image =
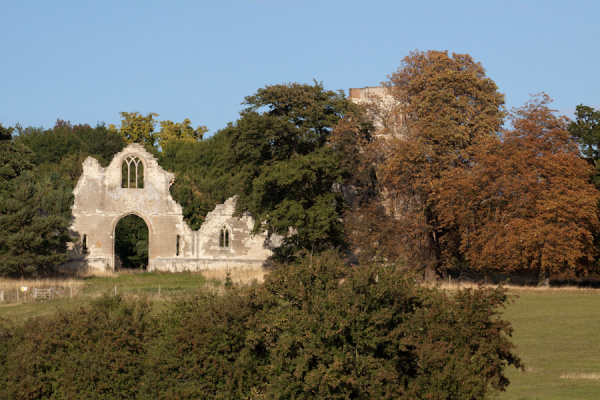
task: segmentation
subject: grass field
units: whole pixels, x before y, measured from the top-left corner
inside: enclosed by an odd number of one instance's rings
[[[516,351],[525,363],[525,372],[508,369],[508,375],[511,381],[506,393],[501,394],[500,399],[516,399],[573,400],[600,399],[600,289],[563,289],[512,289],[511,293],[520,296],[506,309],[505,316],[514,326],[513,342],[518,346]]]
[[[512,322],[514,328],[513,341],[517,346],[516,353],[525,361],[525,372],[511,368],[507,370],[511,382],[506,393],[499,394],[500,400],[516,399],[571,400],[600,399],[600,290],[567,288],[555,289],[534,289],[511,287],[509,293],[516,297],[513,303],[508,305],[504,314],[506,319]],[[0,289],[14,290],[23,285],[73,285],[75,294],[71,299],[68,295],[46,303],[30,301],[24,303],[0,304],[0,317],[6,317],[18,324],[31,316],[49,314],[58,307],[73,308],[81,306],[103,293],[116,291],[133,295],[143,293],[155,300],[155,309],[159,310],[164,307],[165,299],[202,287],[208,287],[212,290],[221,290],[227,276],[225,272],[207,271],[202,274],[130,273],[108,274],[104,276],[84,276],[61,282],[32,282],[0,280]],[[262,281],[262,274],[254,272],[246,273],[234,270],[230,276],[235,284],[247,284],[254,280]],[[161,296],[157,296],[160,284]]]
[[[0,279],[0,289],[12,295],[13,301],[0,303],[0,317],[7,318],[16,323],[20,323],[33,316],[50,314],[58,308],[72,309],[82,306],[105,293],[121,293],[129,295],[135,295],[144,294],[154,300],[154,308],[159,310],[163,308],[166,299],[205,287],[218,291],[223,289],[223,284],[227,278],[227,271],[212,271],[208,270],[197,273],[152,273],[135,271],[116,273],[95,273],[88,275],[74,276],[35,280],[18,280]],[[28,287],[29,294],[33,288],[60,288],[64,290],[62,296],[56,296],[52,301],[42,302],[29,298],[24,302],[22,294],[19,302],[14,301],[15,294],[21,287]],[[264,275],[263,271],[242,270],[231,270],[230,278],[234,284],[248,284],[255,280],[261,282]]]

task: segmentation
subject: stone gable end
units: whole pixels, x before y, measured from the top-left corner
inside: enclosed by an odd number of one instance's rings
[[[255,221],[248,215],[234,218],[235,198],[229,199],[207,215],[205,221],[198,231],[193,231],[183,219],[182,208],[171,196],[169,188],[174,181],[174,174],[164,170],[158,163],[155,157],[138,144],[129,144],[121,153],[116,154],[108,167],[103,168],[96,159],[89,157],[83,162],[83,173],[74,189],[73,222],[70,233],[79,240],[72,245],[71,258],[65,267],[78,268],[115,269],[114,239],[116,226],[120,219],[133,213],[145,220],[149,233],[149,243],[148,270],[176,271],[195,271],[203,269],[232,268],[259,268],[272,253],[265,234],[251,234]]]

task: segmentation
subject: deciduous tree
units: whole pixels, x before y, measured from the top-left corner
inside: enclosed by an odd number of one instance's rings
[[[208,130],[205,126],[199,126],[194,129],[191,124],[190,120],[186,118],[182,123],[174,123],[168,120],[160,121],[161,130],[158,132],[157,137],[158,146],[164,149],[170,141],[182,141],[188,143],[193,143],[202,140],[203,136]]]
[[[600,195],[588,179],[594,170],[579,155],[579,149],[567,130],[567,118],[556,117],[548,107],[549,96],[543,95],[533,99],[522,108],[514,110],[511,117],[512,129],[503,132],[501,138],[482,143],[472,157],[472,166],[468,169],[452,169],[445,171],[439,190],[441,200],[435,205],[443,223],[460,225],[461,246],[471,266],[484,270],[498,270],[506,272],[525,270],[540,272],[543,279],[556,272],[582,273],[593,266],[592,261],[595,253],[592,234],[599,228],[597,206]]]
[[[400,242],[406,243],[405,251],[410,265],[423,267],[438,271],[453,264],[452,254],[457,252],[452,248],[455,241],[446,226],[440,223],[436,205],[437,199],[436,187],[444,171],[468,165],[471,155],[471,146],[479,140],[493,135],[500,129],[504,115],[504,98],[492,80],[486,77],[484,67],[467,55],[454,54],[450,55],[445,51],[415,51],[405,58],[397,72],[391,75],[388,84],[403,108],[400,112],[405,115],[404,139],[390,139],[386,142],[387,156],[378,171],[391,214],[405,222],[405,237]]]
[[[156,121],[153,119],[159,115],[155,113],[149,113],[145,116],[136,111],[134,112],[119,112],[122,118],[120,127],[118,128],[114,125],[109,125],[109,129],[113,132],[117,132],[124,138],[127,143],[139,143],[149,148],[155,148],[157,140],[156,136],[154,132]]]

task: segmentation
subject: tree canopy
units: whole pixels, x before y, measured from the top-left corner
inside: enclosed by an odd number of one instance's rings
[[[480,269],[493,269],[507,272],[531,269],[547,275],[551,272],[582,273],[590,268],[596,251],[593,242],[593,234],[599,227],[597,209],[600,194],[589,181],[592,170],[580,156],[578,147],[569,135],[566,118],[556,117],[548,107],[549,96],[543,95],[533,99],[523,107],[514,111],[511,117],[512,129],[503,131],[501,139],[491,140],[478,146],[469,169],[455,169],[445,171],[444,188],[440,188],[441,198],[436,207],[442,221],[460,226],[461,246],[471,266]]]
[[[600,188],[600,112],[591,107],[581,105],[576,106],[576,120],[570,122],[568,129],[571,134],[577,141],[580,146],[581,151],[583,155],[594,167],[596,171],[592,179],[598,188]]]
[[[492,80],[486,77],[484,68],[469,56],[438,51],[419,52],[415,51],[404,59],[398,71],[391,75],[388,85],[400,108],[397,112],[405,115],[404,138],[379,139],[375,154],[386,153],[378,168],[378,176],[385,192],[383,196],[389,211],[398,219],[405,236],[398,241],[403,247],[409,264],[435,270],[451,266],[456,260],[456,248],[453,233],[440,224],[436,207],[437,199],[436,189],[445,170],[468,167],[472,145],[485,138],[494,136],[502,125],[504,114],[504,98]]]
[[[155,129],[157,122],[154,118],[160,116],[156,113],[149,113],[145,116],[136,111],[134,112],[119,112],[122,118],[120,126],[110,125],[109,130],[120,135],[127,143],[138,143],[143,145],[149,150],[155,150],[159,148],[164,148],[169,143],[173,141],[183,141],[189,143],[200,141],[208,130],[205,126],[200,126],[193,128],[189,119],[185,119],[180,123],[175,123],[169,120],[158,121],[161,130],[155,133]]]
[[[325,252],[317,256],[299,258],[292,268],[280,266],[267,276],[264,284],[241,289],[229,288],[220,296],[205,290],[170,301],[163,311],[152,311],[149,299],[106,295],[84,307],[30,320],[22,327],[12,327],[0,319],[0,361],[11,367],[0,369],[0,397],[15,399],[43,398],[48,397],[214,399],[283,398],[310,399],[407,399],[424,398],[447,399],[486,399],[509,385],[504,371],[508,366],[522,367],[508,336],[512,331],[509,323],[502,318],[501,310],[508,297],[502,289],[468,289],[452,294],[419,285],[398,266],[364,264],[352,268],[335,252]]]
[[[64,191],[54,190],[50,182],[45,186],[36,183],[31,172],[34,166],[30,161],[31,151],[19,143],[14,142],[12,136],[13,129],[0,127],[0,276],[22,276],[49,272],[67,260],[66,242],[70,239],[68,228],[70,224],[69,216],[64,213],[64,205],[68,207],[70,198],[63,196]]]
[[[241,113],[239,120],[224,131],[230,141],[230,162],[238,168],[242,187],[238,202],[238,212],[250,212],[256,220],[255,231],[264,230],[284,237],[283,246],[278,249],[279,256],[289,257],[301,250],[316,251],[342,246],[344,242],[343,228],[340,218],[344,203],[340,192],[334,190],[334,186],[343,182],[346,171],[342,166],[342,155],[330,142],[333,128],[347,115],[357,112],[356,107],[341,94],[324,89],[320,82],[312,85],[292,83],[269,86],[258,90],[256,94],[246,97],[245,104],[249,106]]]

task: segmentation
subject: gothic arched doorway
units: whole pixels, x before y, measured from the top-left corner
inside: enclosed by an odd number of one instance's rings
[[[115,268],[132,269],[146,269],[148,265],[149,255],[149,229],[147,224],[140,216],[133,214],[128,214],[119,219],[115,227],[114,234],[114,252]]]

